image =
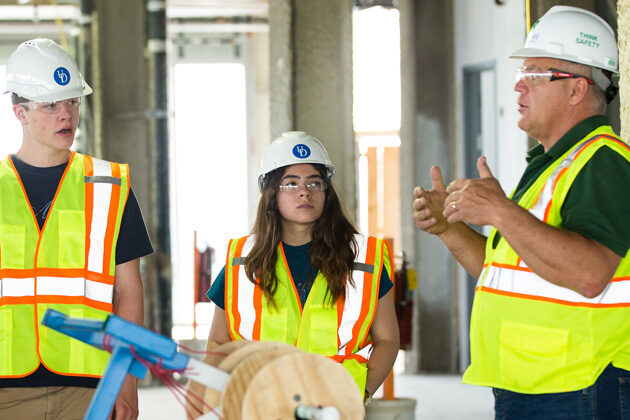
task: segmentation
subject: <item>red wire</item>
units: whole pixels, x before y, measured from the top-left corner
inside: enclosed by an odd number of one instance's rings
[[[166,369],[162,367],[162,359],[160,358],[156,364],[144,359],[137,354],[133,346],[129,346],[130,351],[136,360],[137,360],[150,371],[153,375],[161,380],[173,395],[178,402],[183,406],[189,419],[195,418],[188,408],[186,403],[196,410],[199,414],[203,414],[203,409],[208,409],[217,415],[220,419],[224,419],[219,414],[198,395],[189,391],[171,376],[173,372],[183,373],[184,369]],[[195,405],[201,402],[201,406]],[[195,403],[193,399],[197,400]]]
[[[102,340],[103,349],[110,353],[112,353],[111,342],[111,335],[107,334],[104,334]]]
[[[211,355],[216,355],[227,356],[228,354],[229,353],[219,352],[207,351],[199,350],[195,350],[179,344],[178,347],[190,353],[200,354]]]

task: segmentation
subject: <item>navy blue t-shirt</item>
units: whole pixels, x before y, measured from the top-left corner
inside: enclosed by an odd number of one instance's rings
[[[12,160],[19,175],[40,228],[42,228],[62,176],[66,168],[67,163],[51,167],[35,167],[27,164],[12,155]],[[153,253],[153,249],[138,203],[131,188],[123,213],[118,240],[116,246],[116,265],[124,263]],[[96,388],[99,379],[95,378],[57,375],[41,365],[36,371],[26,377],[18,378],[0,378],[0,388],[8,387],[74,386]]]
[[[283,242],[282,244],[291,275],[293,278],[302,306],[304,306],[318,271],[312,264],[309,252],[311,243],[298,246],[290,246]],[[225,295],[225,265],[211,286],[207,293],[209,299],[222,309],[225,309],[224,297]],[[379,299],[388,293],[393,286],[393,284],[386,270],[382,270],[380,279],[379,292]]]

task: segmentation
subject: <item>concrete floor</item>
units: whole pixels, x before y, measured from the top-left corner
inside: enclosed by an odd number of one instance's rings
[[[415,418],[425,420],[487,420],[494,418],[492,391],[488,388],[465,385],[461,384],[461,375],[407,375],[401,374],[396,376],[394,390],[397,397],[408,397],[416,400]],[[139,392],[140,420],[186,420],[185,411],[166,387],[153,387],[151,388],[141,388]],[[375,395],[377,399],[381,394],[380,389]]]

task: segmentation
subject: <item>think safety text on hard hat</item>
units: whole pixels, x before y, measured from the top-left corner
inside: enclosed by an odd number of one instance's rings
[[[614,74],[618,74],[618,50],[613,30],[602,18],[591,12],[579,8],[567,6],[554,6],[537,21],[530,31],[522,48],[512,54],[509,58],[545,57],[562,59],[610,71]]]

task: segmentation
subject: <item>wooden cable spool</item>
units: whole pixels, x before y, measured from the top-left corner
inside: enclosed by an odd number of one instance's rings
[[[207,356],[202,360],[205,364],[216,367],[233,352],[254,343],[250,341],[239,340],[226,343],[220,345],[214,342],[209,341],[206,348]],[[189,381],[187,388],[187,394],[197,396],[202,399],[206,404],[215,409],[220,405],[220,391],[207,387],[194,381]],[[200,407],[202,404],[192,397],[188,397],[190,402],[185,403],[189,413],[198,413],[197,409],[191,406]]]
[[[247,392],[253,379],[263,367],[279,357],[292,353],[297,353],[297,349],[293,348],[289,349],[285,348],[270,348],[252,354],[235,367],[231,373],[230,377],[222,394],[221,401],[222,412],[225,419],[235,419],[250,418],[242,416],[242,404],[245,393]],[[267,402],[273,404],[276,402]]]
[[[241,402],[241,416],[237,419],[260,420],[294,420],[298,405],[321,406],[334,406],[339,412],[340,418],[346,420],[364,420],[364,408],[362,399],[356,384],[350,375],[341,365],[330,359],[320,355],[299,352],[286,354],[267,363],[251,378]],[[228,405],[223,409],[227,419],[232,420],[228,415]],[[238,381],[240,372],[235,371],[232,376],[236,376],[233,380]]]
[[[353,379],[341,365],[324,356],[302,352],[294,347],[283,343],[267,342],[235,341],[211,349],[212,353],[205,358],[203,362],[231,374],[222,392],[209,388],[205,389],[204,402],[214,408],[221,406],[222,415],[225,420],[296,420],[295,412],[298,405],[317,407],[333,406],[338,410],[342,419],[360,420],[364,418],[363,402]],[[191,381],[189,391],[204,389],[203,385]]]

